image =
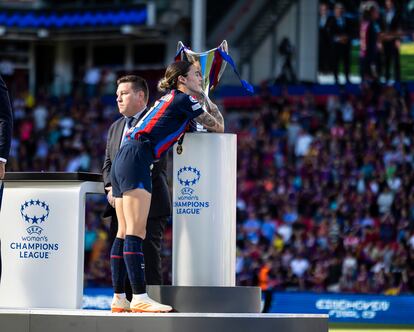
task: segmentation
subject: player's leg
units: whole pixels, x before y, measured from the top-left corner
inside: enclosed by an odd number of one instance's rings
[[[125,281],[127,274],[123,251],[124,249],[124,243],[126,228],[125,218],[123,212],[123,198],[116,198],[115,205],[118,222],[118,229],[117,234],[112,246],[110,260],[111,264],[112,280],[114,292],[114,295],[111,307],[112,312],[123,312],[130,311],[130,305],[126,298],[125,291]]]
[[[146,224],[150,207],[151,200],[151,196],[150,192],[144,189],[135,189],[123,193],[123,210],[126,222],[126,231],[124,251],[124,256],[133,293],[133,298],[131,304],[131,311],[136,312],[165,312],[173,310],[170,306],[161,304],[149,298],[146,292],[145,270],[144,255],[142,248],[146,233]]]

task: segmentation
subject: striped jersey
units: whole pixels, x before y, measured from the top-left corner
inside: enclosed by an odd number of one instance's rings
[[[129,129],[125,135],[124,140],[137,140],[141,135],[150,140],[152,147],[155,160],[159,159],[184,133],[189,126],[191,120],[201,115],[204,111],[202,107],[196,99],[178,90],[173,90],[155,102],[153,106],[137,124],[136,126]]]

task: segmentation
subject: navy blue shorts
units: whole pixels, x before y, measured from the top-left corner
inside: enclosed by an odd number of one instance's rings
[[[153,156],[150,141],[143,139],[139,140],[131,140],[126,142],[122,145],[115,158],[111,168],[112,195],[115,197],[121,197],[127,191],[135,189],[144,189],[150,193],[152,192],[152,185],[151,172],[153,165]]]

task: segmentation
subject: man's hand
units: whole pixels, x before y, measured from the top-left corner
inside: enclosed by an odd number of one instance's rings
[[[115,199],[112,195],[112,187],[106,187],[104,188],[108,191],[107,196],[108,203],[114,208],[115,208]]]
[[[0,179],[3,179],[5,175],[5,163],[0,161]]]

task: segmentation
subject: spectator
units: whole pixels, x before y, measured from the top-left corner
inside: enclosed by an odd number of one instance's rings
[[[336,85],[339,83],[338,76],[340,63],[343,63],[344,72],[346,83],[349,83],[350,64],[351,46],[351,27],[350,23],[344,14],[344,6],[340,3],[336,3],[334,10],[334,16],[332,20],[331,30],[332,46],[333,54],[332,52],[333,64],[333,71]]]
[[[385,77],[386,82],[389,82],[391,75],[391,65],[393,68],[395,81],[398,82],[400,81],[400,50],[401,44],[400,40],[402,24],[400,14],[396,10],[394,0],[385,0],[385,10],[383,20],[383,33],[381,37],[384,57]]]
[[[240,112],[229,111],[228,124],[238,134],[237,249],[237,285],[258,285],[260,269],[267,260],[271,266],[267,276],[270,289],[298,289],[336,292],[340,290],[377,293],[414,293],[414,277],[414,148],[411,139],[414,135],[414,112],[409,111],[412,104],[410,93],[401,98],[393,87],[372,86],[365,82],[361,85],[361,94],[347,96],[343,93],[315,103],[309,94],[301,97],[289,96],[285,89],[274,104],[269,98],[265,107],[261,107],[253,112],[247,107]],[[16,132],[11,144],[11,151],[7,164],[9,171],[79,171],[99,172],[106,141],[105,133],[117,113],[113,105],[100,98],[54,98],[44,95],[34,101],[25,99],[23,93],[14,99]],[[108,267],[98,258],[108,254],[106,247],[101,244],[107,230],[92,222],[90,231],[96,231],[96,237],[89,247],[94,253],[88,268],[87,283],[91,285],[108,285]],[[171,262],[171,225],[166,231],[163,249],[164,263]],[[47,109],[46,125],[41,130],[35,109]],[[299,278],[296,268],[299,253],[307,264],[306,272]],[[166,265],[163,282],[171,282],[171,266]],[[295,155],[298,145],[300,153]]]
[[[33,111],[33,116],[34,120],[35,130],[37,133],[42,132],[46,129],[48,115],[48,111],[44,104],[42,103],[38,103],[40,104],[37,104]]]
[[[268,242],[268,243],[272,243],[273,240],[276,233],[276,223],[271,217],[269,214],[266,214],[263,223],[261,227],[261,233]]]
[[[247,239],[253,243],[257,244],[259,240],[259,234],[261,227],[261,221],[257,219],[257,217],[255,213],[254,212],[250,212],[249,214],[249,218],[244,222],[243,226],[243,230],[246,235]]]
[[[292,63],[294,52],[294,48],[290,41],[288,37],[284,37],[279,45],[279,53],[283,60],[281,71],[276,80],[276,82],[281,83],[296,83],[296,75]]]
[[[330,20],[329,9],[327,4],[322,1],[319,5],[319,17],[318,50],[318,66],[319,72],[326,74],[332,71],[331,57],[332,47],[330,37],[330,25],[329,27]]]
[[[85,74],[84,81],[84,82],[86,89],[86,96],[88,97],[92,97],[96,96],[98,83],[99,83],[101,78],[101,74],[99,68],[92,67],[88,69],[87,70]]]
[[[389,212],[393,203],[394,199],[394,195],[390,190],[388,186],[389,185],[385,185],[383,191],[379,194],[378,198],[377,203],[379,207],[379,211],[381,214],[385,214]]]
[[[360,26],[360,75],[362,80],[375,80],[379,79],[380,69],[380,49],[381,47],[379,37],[380,30],[379,19],[379,9],[376,3],[372,1],[368,1],[362,5],[362,18]]]
[[[303,254],[299,253],[295,258],[293,258],[290,264],[290,268],[292,269],[293,274],[297,276],[300,279],[304,278],[305,274],[309,268],[310,266],[309,261],[305,258]]]
[[[296,157],[303,157],[307,155],[310,149],[311,144],[313,140],[313,137],[305,131],[301,130],[299,133],[299,137],[297,139],[295,147],[295,153]]]

